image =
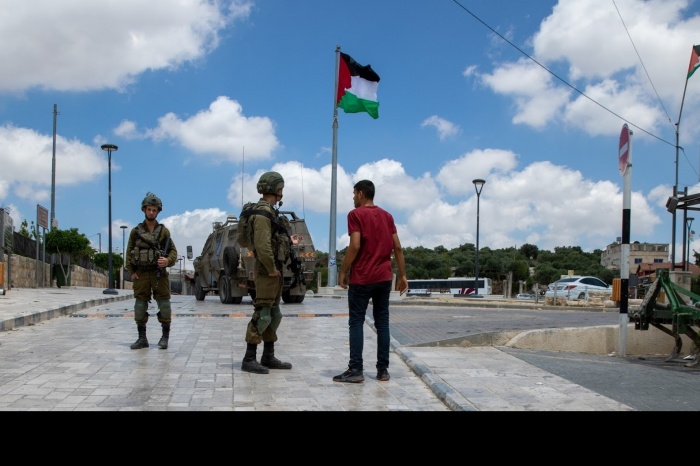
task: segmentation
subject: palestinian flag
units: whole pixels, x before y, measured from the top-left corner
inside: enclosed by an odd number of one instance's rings
[[[687,77],[689,79],[700,65],[700,45],[694,45],[691,52],[691,57]]]
[[[336,103],[337,107],[341,108],[347,113],[352,113],[367,112],[372,118],[377,119],[379,103],[377,100],[377,91],[380,78],[370,65],[363,66],[358,64],[355,60],[348,55],[341,52],[340,57],[339,72]]]

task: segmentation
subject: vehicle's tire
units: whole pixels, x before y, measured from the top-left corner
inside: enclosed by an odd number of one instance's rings
[[[231,285],[229,280],[227,276],[223,275],[219,277],[218,286],[219,284],[219,296],[221,303],[226,304],[233,304],[233,298],[231,294]]]
[[[289,289],[282,292],[282,301],[287,304],[292,303],[292,304],[297,303],[302,303],[304,299],[305,295],[303,294],[292,294],[290,290]]]
[[[205,300],[206,293],[203,288],[198,278],[195,278],[195,286],[194,293],[196,300],[201,301]]]
[[[237,270],[238,264],[238,255],[234,246],[227,246],[224,250],[223,258],[223,262],[224,270],[225,274],[230,277],[236,277]]]
[[[289,290],[287,289],[282,292],[282,301],[285,303],[291,303],[296,302],[296,300],[295,296],[290,294]]]

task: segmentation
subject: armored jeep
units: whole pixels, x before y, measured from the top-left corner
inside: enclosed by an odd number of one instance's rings
[[[240,247],[237,241],[239,219],[234,215],[229,215],[224,223],[213,222],[213,230],[205,242],[201,255],[194,259],[194,292],[196,300],[203,301],[208,293],[217,294],[223,304],[240,304],[245,296],[249,295],[255,300],[255,279],[253,267],[254,261],[253,253],[246,248]],[[313,280],[316,257],[314,246],[305,221],[290,211],[280,211],[289,221],[291,227],[289,233],[292,239],[292,255],[282,269],[284,284],[283,283],[282,299],[284,303],[300,303],[304,300],[308,284]]]

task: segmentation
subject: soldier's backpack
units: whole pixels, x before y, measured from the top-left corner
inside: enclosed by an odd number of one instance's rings
[[[248,202],[244,205],[239,217],[239,221],[237,231],[237,241],[239,245],[252,251],[254,250],[253,231],[251,223],[251,215],[262,215],[268,218],[273,224],[279,228],[279,220],[267,211],[255,209],[258,203]]]

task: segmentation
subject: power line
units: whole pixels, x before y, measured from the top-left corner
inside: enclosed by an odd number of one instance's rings
[[[621,22],[636,53],[640,63],[645,72],[650,84],[656,95],[658,101],[667,116],[669,122],[675,129],[675,126],[672,121],[658,93],[648,72],[632,38],[628,30],[620,12],[614,0],[612,0],[613,4],[617,11],[620,18]],[[691,168],[692,168],[697,176],[698,174],[697,170],[693,166],[683,148],[679,146],[679,150],[682,151],[685,158]],[[685,185],[686,187],[689,185]]]
[[[640,63],[643,68],[660,104],[667,116],[670,124],[673,125],[673,123],[660,97],[657,92],[649,74],[639,53],[629,32],[618,8],[614,0],[612,0],[620,18],[621,22],[636,53],[638,57]]]
[[[464,6],[457,0],[452,1],[495,34],[536,64],[567,86],[579,94],[598,106],[646,134],[654,138],[675,148],[676,144],[653,134],[616,113],[590,97],[546,67],[495,30]]]

